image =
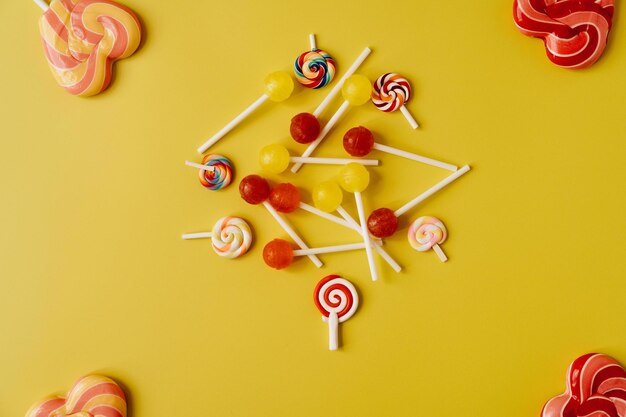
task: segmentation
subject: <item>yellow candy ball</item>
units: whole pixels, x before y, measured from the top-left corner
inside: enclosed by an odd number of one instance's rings
[[[364,75],[355,74],[346,79],[342,87],[342,94],[345,100],[352,106],[358,106],[367,102],[371,96],[372,85],[368,79]]]
[[[338,206],[342,203],[343,197],[343,192],[337,183],[333,181],[326,181],[328,182],[323,182],[317,185],[313,188],[312,195],[314,205],[319,209],[326,212],[331,212],[337,209]]]
[[[266,76],[264,80],[265,88],[265,93],[269,96],[272,101],[278,102],[283,101],[289,98],[294,88],[294,83],[290,74],[284,71],[277,71]]]
[[[363,165],[355,163],[349,163],[341,168],[338,177],[338,181],[343,189],[349,192],[361,192],[365,190],[369,183],[369,173]]]
[[[271,144],[262,148],[259,155],[259,161],[261,168],[269,172],[276,174],[284,172],[288,167],[290,160],[290,155],[288,151],[284,146],[277,144]]]

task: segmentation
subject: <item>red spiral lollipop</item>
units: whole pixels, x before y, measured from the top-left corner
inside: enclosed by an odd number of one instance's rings
[[[316,286],[314,292],[314,301],[316,306],[323,315],[323,320],[329,323],[329,350],[336,350],[338,346],[338,323],[343,322],[349,319],[357,309],[359,302],[358,294],[353,284],[338,275],[329,275],[321,280]]]
[[[405,105],[409,100],[411,95],[411,86],[407,79],[396,73],[387,73],[380,76],[374,83],[371,95],[371,99],[374,105],[380,110],[384,112],[392,112],[399,109],[403,114],[413,129],[417,128],[418,124],[406,108]]]

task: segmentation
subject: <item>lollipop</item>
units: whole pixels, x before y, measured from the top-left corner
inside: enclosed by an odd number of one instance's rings
[[[572,417],[577,416],[600,417],[626,417],[626,370],[613,358],[607,355],[596,353],[589,353],[578,358],[571,363],[566,374],[566,391],[562,394],[552,398],[543,407],[540,417]]]
[[[369,184],[369,174],[366,168],[357,164],[349,164],[341,168],[338,179],[339,183],[344,190],[354,193],[362,234],[365,244],[366,252],[372,280],[376,281],[378,278],[373,256],[371,240],[366,225],[361,192],[365,190]]]
[[[279,270],[289,267],[292,263],[295,257],[316,254],[331,253],[355,250],[364,249],[364,243],[360,242],[358,243],[314,248],[303,250],[293,250],[291,243],[281,239],[274,239],[265,246],[263,252],[263,257],[266,264],[272,268]]]
[[[355,157],[362,157],[367,155],[374,149],[391,154],[409,159],[418,162],[455,172],[458,168],[456,166],[429,158],[377,143],[375,143],[373,135],[370,130],[362,126],[358,126],[347,131],[343,139],[343,146],[347,153]]]
[[[232,216],[227,216],[219,219],[215,224],[211,232],[202,232],[186,234],[181,235],[183,240],[195,239],[210,238],[212,243],[213,250],[220,256],[232,259],[240,257],[248,251],[252,243],[252,235],[250,227],[244,219]]]
[[[374,236],[381,238],[389,237],[394,234],[398,226],[398,222],[397,218],[399,217],[429,197],[445,187],[470,170],[469,166],[465,165],[458,170],[413,199],[394,212],[391,209],[385,208],[375,210],[368,218],[368,228],[370,233]]]
[[[310,38],[311,50],[303,53],[295,60],[294,69],[296,79],[299,83],[308,88],[318,89],[323,87],[330,83],[334,77],[335,73],[335,60],[325,51],[321,50],[316,47],[315,39],[315,35],[311,33]]]
[[[199,164],[185,160],[185,164],[199,169],[199,179],[201,184],[206,188],[210,190],[219,190],[226,187],[232,182],[233,170],[231,161],[222,155],[216,154],[206,154],[202,160],[202,164]]]
[[[266,146],[261,149],[259,157],[259,162],[262,168],[267,171],[276,174],[284,172],[287,168],[290,162],[327,165],[344,165],[351,162],[370,166],[378,166],[379,160],[365,159],[361,160],[357,159],[333,158],[294,157],[291,157],[288,150],[284,146],[277,144],[272,144]]]
[[[570,1],[548,0],[515,0],[513,8],[514,20],[517,27],[524,35],[539,38],[543,38],[548,58],[555,64],[564,68],[579,69],[586,68],[594,64],[601,56],[606,46],[608,35],[611,29],[614,10],[614,0],[586,0]]]
[[[130,9],[111,0],[52,0],[49,6],[44,0],[35,0],[36,4],[45,10],[39,22],[40,32],[47,61],[57,83],[71,94],[82,96],[92,96],[105,90],[111,82],[114,62],[132,55],[139,46],[142,32],[141,26],[137,17]]]
[[[342,323],[350,318],[358,308],[359,300],[358,294],[353,284],[345,279],[337,275],[329,275],[321,280],[316,286],[314,292],[314,300],[315,304],[323,316],[322,319],[329,324],[329,350],[337,350],[338,346],[338,323]]]
[[[447,237],[447,231],[444,224],[437,218],[429,216],[422,216],[414,221],[409,228],[408,233],[408,239],[411,246],[416,250],[422,252],[426,251],[432,248],[438,256],[441,262],[447,262],[447,257],[439,245],[445,241]]]
[[[293,90],[294,86],[292,78],[287,72],[282,71],[278,71],[268,75],[264,80],[265,88],[265,93],[258,99],[202,145],[198,149],[198,153],[203,153],[212,146],[249,115],[269,99],[276,102],[284,101],[290,96]]]
[[[344,100],[344,102],[331,118],[321,131],[318,137],[312,142],[309,145],[303,153],[301,157],[309,157],[342,116],[348,110],[349,106],[360,106],[369,100],[371,85],[369,81],[364,75],[353,75],[346,79],[341,89]],[[295,174],[301,167],[303,163],[295,163],[291,169]]]
[[[263,177],[256,175],[249,175],[242,179],[239,186],[239,191],[242,198],[248,203],[253,205],[262,204],[284,230],[297,244],[302,249],[310,249],[307,245],[287,222],[283,219],[272,205],[267,201],[270,195],[270,188],[269,184]],[[317,256],[312,254],[307,255],[318,269],[323,265]]]
[[[380,76],[375,82],[371,94],[371,99],[376,108],[384,112],[392,112],[399,109],[414,130],[419,127],[418,124],[405,106],[405,104],[409,101],[411,93],[411,87],[407,79],[395,73],[387,73]]]

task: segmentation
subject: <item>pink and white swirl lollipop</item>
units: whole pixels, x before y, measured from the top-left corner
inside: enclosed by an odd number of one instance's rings
[[[436,253],[441,261],[442,262],[447,261],[447,257],[439,245],[445,241],[447,237],[447,230],[443,223],[437,218],[429,216],[422,216],[414,221],[409,228],[408,233],[408,239],[411,246],[416,250],[422,252],[426,251],[432,248]]]
[[[419,126],[404,104],[409,101],[411,94],[411,86],[407,79],[396,73],[387,73],[380,76],[374,83],[371,95],[371,99],[374,105],[380,110],[384,112],[392,112],[399,109],[407,120],[413,129],[417,129]]]
[[[252,235],[251,230],[247,222],[242,218],[231,216],[226,216],[219,219],[215,224],[211,232],[200,232],[181,235],[183,240],[195,239],[210,238],[212,243],[213,250],[220,256],[232,259],[240,257],[248,251],[252,243]]]
[[[337,275],[329,275],[324,278],[316,285],[314,293],[314,300],[315,304],[323,316],[323,321],[327,322],[329,326],[329,350],[337,350],[338,346],[338,324],[348,320],[354,313],[358,307],[359,300],[357,291],[352,283]]]

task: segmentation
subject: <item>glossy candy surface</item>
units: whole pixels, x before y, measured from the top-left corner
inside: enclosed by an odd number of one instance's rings
[[[372,86],[369,80],[364,75],[356,74],[349,77],[345,80],[341,90],[344,99],[352,106],[358,106],[363,104],[369,100]]]
[[[254,205],[259,204],[266,200],[269,196],[270,192],[270,187],[268,182],[261,176],[252,174],[247,176],[242,179],[239,185],[239,191],[242,198],[247,202]]]
[[[347,153],[355,157],[363,157],[369,154],[373,148],[374,144],[374,137],[370,130],[362,126],[358,126],[350,129],[345,134],[343,138],[343,146]]]
[[[301,196],[297,187],[289,183],[282,183],[273,187],[269,195],[269,203],[278,211],[284,213],[289,213],[294,211],[299,207],[301,200]]]
[[[367,220],[367,226],[370,233],[374,236],[380,238],[384,238],[392,236],[397,231],[398,225],[398,219],[392,210],[387,208],[379,208],[371,213]]]
[[[291,243],[281,239],[274,239],[265,245],[263,252],[263,258],[266,264],[271,267],[278,270],[286,268],[291,265],[294,259],[294,252]]]
[[[307,144],[315,140],[319,135],[321,129],[319,121],[313,114],[305,113],[307,112],[298,114],[291,119],[290,132],[292,138],[297,142],[303,144]]]
[[[265,94],[267,94],[272,101],[278,102],[286,100],[292,94],[294,87],[293,79],[286,71],[278,71],[267,75],[264,80],[265,90]]]
[[[318,89],[323,87],[330,83],[334,77],[336,69],[335,61],[328,52],[319,49],[316,49],[302,53],[295,61],[294,70],[297,82],[308,88]]]
[[[315,207],[326,212],[333,212],[340,206],[343,200],[343,192],[338,184],[333,181],[327,181],[318,184],[313,188],[312,197]]]
[[[271,144],[262,148],[259,155],[259,163],[262,169],[275,174],[281,173],[287,169],[290,161],[290,156],[288,151],[284,146],[277,144]]]
[[[382,75],[375,81],[371,94],[371,99],[376,108],[384,112],[392,112],[397,110],[409,100],[411,95],[411,87],[407,79],[395,73],[387,73]]]
[[[369,173],[364,166],[356,163],[350,163],[345,165],[341,168],[337,179],[340,186],[345,190],[352,193],[357,192],[361,192],[365,190],[369,184]]]

